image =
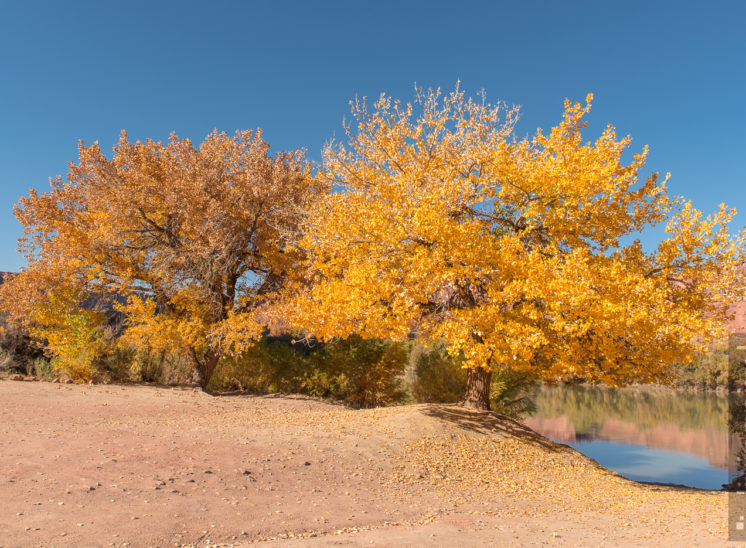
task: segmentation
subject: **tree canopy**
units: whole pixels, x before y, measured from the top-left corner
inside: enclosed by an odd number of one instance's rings
[[[322,340],[351,336],[443,343],[468,368],[467,406],[488,409],[490,373],[502,369],[549,381],[586,380],[614,385],[668,380],[674,363],[687,362],[706,345],[723,336],[730,303],[744,296],[743,270],[746,233],[729,234],[728,225],[735,212],[723,205],[710,217],[667,191],[668,176],[642,175],[648,147],[626,157],[632,138],[618,136],[610,125],[592,142],[583,139],[592,96],[583,104],[566,101],[561,121],[549,131],[522,138],[515,137],[518,109],[467,97],[458,87],[453,93],[417,90],[413,103],[404,104],[382,94],[371,110],[364,100],[352,102],[353,123],[346,125],[347,141],[326,146],[321,169],[313,176],[302,151],[271,153],[260,132],[212,133],[198,146],[173,134],[167,143],[152,141],[130,143],[124,131],[109,160],[96,144],[79,146],[79,162],[71,163],[67,180],[52,180],[49,193],[30,192],[14,210],[27,235],[20,243],[29,265],[0,288],[0,307],[23,322],[59,356],[70,356],[75,368],[86,371],[102,349],[99,313],[85,309],[84,300],[93,293],[113,297],[126,320],[123,341],[158,349],[181,348],[192,360],[194,381],[205,387],[224,352],[243,349],[265,331],[267,322],[281,322]],[[663,223],[666,234],[656,249],[644,249],[638,232]]]
[[[311,201],[324,194],[324,187],[312,177],[302,151],[271,153],[260,131],[238,131],[233,137],[214,131],[198,147],[172,133],[168,142],[151,141],[131,143],[123,131],[110,160],[96,143],[89,146],[79,143],[79,163],[71,163],[66,183],[59,177],[51,182],[51,191],[40,194],[32,190],[14,210],[27,233],[20,245],[28,260],[27,268],[2,287],[2,306],[17,318],[39,323],[45,316],[54,324],[53,318],[38,314],[38,305],[49,300],[48,294],[73,295],[73,302],[91,293],[115,295],[127,301],[120,307],[126,317],[126,339],[158,348],[177,347],[186,350],[194,362],[194,381],[205,387],[223,350],[232,340],[257,338],[265,327],[255,315],[286,276],[288,270],[298,259],[296,246],[288,245]],[[231,320],[236,313],[241,313],[241,323]]]
[[[307,332],[323,339],[357,333],[365,337],[408,338],[446,342],[451,353],[464,356],[469,372],[466,405],[488,409],[490,371],[508,367],[550,381],[586,379],[615,385],[668,379],[672,363],[691,360],[694,352],[723,333],[728,303],[744,292],[737,266],[744,260],[744,234],[729,235],[728,223],[735,212],[724,206],[707,218],[687,201],[670,195],[657,174],[641,178],[648,147],[623,162],[631,137],[619,138],[609,125],[593,143],[582,140],[592,96],[584,104],[565,102],[562,120],[548,133],[538,130],[532,138],[514,137],[517,110],[468,98],[457,88],[452,94],[418,91],[412,104],[403,104],[383,94],[370,110],[364,100],[352,103],[353,124],[347,125],[347,143],[331,143],[325,151],[319,182],[340,189],[320,200],[306,221],[300,246],[308,259],[305,281],[296,283],[282,313]],[[657,248],[648,252],[635,237],[640,230],[665,222],[666,236]]]

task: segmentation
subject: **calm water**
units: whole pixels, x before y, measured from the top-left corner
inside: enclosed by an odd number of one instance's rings
[[[728,404],[726,397],[713,394],[694,394],[587,387],[539,387],[533,394],[537,412],[524,421],[529,427],[554,440],[569,445],[595,460],[600,464],[632,480],[677,484],[706,489],[719,489],[729,481]]]

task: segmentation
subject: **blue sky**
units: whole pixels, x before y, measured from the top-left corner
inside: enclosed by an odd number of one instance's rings
[[[608,122],[616,126],[620,134],[632,134],[634,149],[650,144],[649,171],[671,172],[670,190],[691,198],[697,207],[711,212],[722,200],[742,211],[733,228],[743,227],[746,216],[746,105],[745,33],[746,3],[741,0],[704,2],[574,2],[570,1],[398,2],[188,2],[35,2],[30,0],[0,3],[0,270],[17,270],[25,261],[14,251],[21,228],[12,214],[12,205],[31,188],[47,189],[49,177],[66,173],[68,162],[76,159],[77,140],[99,141],[108,151],[123,127],[133,139],[165,139],[171,131],[198,141],[214,128],[231,132],[240,128],[264,127],[265,137],[275,149],[304,148],[317,160],[322,144],[340,130],[354,94],[376,97],[382,91],[406,100],[411,97],[413,85],[451,89],[458,79],[469,93],[485,89],[489,99],[522,105],[521,135],[556,123],[565,97],[581,101],[589,91],[596,94],[587,138],[594,138]]]

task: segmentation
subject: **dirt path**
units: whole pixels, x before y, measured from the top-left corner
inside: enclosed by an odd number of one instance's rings
[[[302,397],[212,397],[192,390],[112,386],[83,386],[0,380],[0,546],[122,546],[245,545],[252,543],[269,546],[616,546],[724,546],[727,498],[724,494],[635,484],[603,469],[567,447],[554,444],[512,422],[447,406],[414,406],[356,411]]]

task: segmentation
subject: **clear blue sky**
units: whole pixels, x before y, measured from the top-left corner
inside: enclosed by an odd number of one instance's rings
[[[17,270],[24,262],[14,249],[21,229],[12,214],[12,205],[31,188],[46,189],[50,175],[66,174],[68,162],[76,159],[76,140],[99,140],[107,151],[124,127],[133,139],[165,139],[171,131],[198,141],[214,128],[229,131],[260,126],[274,149],[303,147],[317,160],[323,143],[340,130],[353,95],[376,96],[383,91],[403,99],[411,98],[413,84],[450,89],[459,78],[467,91],[487,90],[488,98],[521,105],[523,116],[518,130],[522,135],[557,122],[565,97],[581,101],[589,91],[596,94],[588,136],[593,139],[607,122],[634,138],[633,147],[650,144],[649,171],[672,172],[671,191],[691,198],[697,207],[710,211],[723,200],[743,211],[735,221],[739,229],[746,219],[746,45],[746,4],[743,0],[700,2],[606,1],[420,2],[281,1],[267,2],[107,2],[39,2],[18,0],[0,5],[0,270]]]

